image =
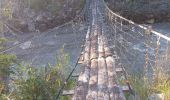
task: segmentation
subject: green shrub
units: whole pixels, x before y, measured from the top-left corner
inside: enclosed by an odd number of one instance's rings
[[[0,76],[5,76],[9,75],[10,71],[10,67],[15,61],[16,60],[16,56],[14,55],[4,54],[0,54]]]
[[[4,38],[0,38],[0,51],[5,49],[5,48],[3,44],[8,40]],[[0,32],[0,34],[4,34],[2,33],[1,32],[3,32],[3,30],[2,30],[0,30]],[[0,27],[1,29],[1,25]]]
[[[147,100],[149,96],[150,92],[149,94],[150,87],[149,84],[144,78],[142,75],[143,74],[137,73],[139,74],[134,74],[129,76],[129,81],[135,93],[134,94],[138,96],[140,99],[141,100]]]
[[[143,75],[142,73],[138,73],[134,75],[130,75],[129,78],[131,84],[133,88],[136,93],[140,98],[142,100],[148,100],[148,97],[153,94],[158,93],[163,93],[165,98],[165,100],[170,100],[170,74],[167,69],[166,67],[168,66],[169,68],[169,57],[168,55],[168,59],[165,60],[165,57],[167,56],[162,55],[159,60],[157,65],[153,66],[152,68],[153,72],[152,73],[152,77],[148,77],[147,75]],[[149,72],[148,70],[144,72]]]
[[[17,65],[12,67],[10,75],[12,79],[10,85],[10,91],[8,94],[4,94],[0,95],[1,100],[6,100],[6,98],[9,98],[15,100],[54,100],[62,84],[64,84],[64,82],[68,74],[67,73],[65,69],[65,68],[69,69],[67,67],[69,63],[69,55],[65,53],[63,47],[60,51],[58,56],[57,57],[57,64],[54,66],[49,65],[45,67],[39,67],[39,68],[28,65],[24,65],[20,64]],[[71,79],[66,86],[65,89],[70,89],[75,86],[75,80]],[[61,97],[61,100],[68,100],[71,98],[68,96],[64,96],[66,97]]]
[[[9,73],[11,73],[10,66],[15,62],[16,58],[16,56],[12,55],[4,54],[0,54],[0,100],[9,100],[6,98],[8,98],[6,94],[8,91],[8,87]]]

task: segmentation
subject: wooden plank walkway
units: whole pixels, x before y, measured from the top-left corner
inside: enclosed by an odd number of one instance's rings
[[[74,94],[72,100],[125,100],[122,90],[118,84],[117,80],[116,69],[115,60],[111,51],[111,48],[109,48],[108,41],[105,36],[102,30],[102,25],[103,17],[99,15],[100,10],[99,9],[100,3],[99,5],[100,0],[91,0],[89,10],[91,10],[92,15],[92,19],[91,26],[89,26],[86,37],[84,55],[83,54],[84,61],[82,62],[82,66],[84,67],[83,71],[79,75],[76,89],[74,90]]]
[[[104,42],[103,35],[99,33],[101,32],[96,32],[99,34],[95,34],[95,32],[89,33],[91,32],[89,32],[86,37],[86,44],[84,58],[83,67],[84,65],[84,71],[82,71],[80,75],[79,75],[77,87],[75,90],[74,97],[73,95],[73,100],[125,100],[125,98],[120,87],[117,83],[116,74],[115,60],[112,55],[110,49],[107,44],[107,43],[106,39]]]

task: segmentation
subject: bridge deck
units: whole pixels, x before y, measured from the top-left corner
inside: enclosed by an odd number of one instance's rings
[[[103,39],[99,32],[96,32],[99,34],[91,33],[90,37],[89,34],[87,35],[85,52],[84,56],[84,60],[83,67],[84,65],[84,70],[80,75],[78,79],[78,84],[74,95],[73,100],[124,100],[124,97],[121,89],[117,83],[117,81],[116,76],[117,78],[116,71],[115,60],[113,57],[106,41],[102,41]]]
[[[78,80],[77,87],[75,90],[74,97],[73,95],[73,100],[125,100],[125,98],[120,87],[119,86],[116,78],[117,78],[116,72],[115,59],[113,58],[113,54],[109,45],[108,41],[106,37],[106,34],[103,27],[105,26],[104,22],[103,21],[101,0],[91,0],[89,7],[89,12],[91,11],[90,17],[91,16],[92,16],[91,21],[91,26],[89,26],[88,31],[86,37],[85,47],[84,54],[84,61],[81,65],[85,68],[84,69],[80,74]]]

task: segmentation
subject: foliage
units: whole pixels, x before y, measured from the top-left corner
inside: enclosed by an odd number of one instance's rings
[[[133,88],[136,95],[139,96],[140,100],[147,100],[147,97],[148,99],[150,92],[149,94],[149,90],[150,86],[149,88],[149,83],[145,81],[144,77],[139,73],[137,74],[130,75],[129,80],[130,83]]]
[[[69,55],[65,53],[63,48],[62,48],[59,53],[61,54],[57,56],[57,64],[54,66],[53,66],[49,64],[47,65],[49,66],[37,68],[29,65],[25,65],[19,64],[15,66],[12,67],[12,71],[14,72],[10,75],[12,79],[12,80],[10,84],[10,93],[5,95],[5,94],[0,96],[1,100],[6,100],[7,97],[14,100],[54,100],[55,97],[62,84],[64,84],[65,78],[67,75],[67,73],[65,69],[68,65],[69,63]],[[70,89],[75,86],[75,79],[74,81],[73,79],[69,81],[65,89]],[[71,98],[67,96],[68,97],[62,97],[61,100],[68,100]]]
[[[4,100],[1,98],[7,98],[7,96],[3,93],[6,93],[8,91],[7,86],[8,82],[7,84],[7,81],[9,77],[9,73],[11,72],[10,67],[15,61],[16,60],[16,56],[12,55],[4,54],[0,54],[0,100]]]
[[[4,49],[4,48],[3,44],[8,40],[4,38],[0,38],[0,51]],[[1,29],[0,31],[1,32]],[[2,33],[0,33],[0,34],[1,34]]]
[[[0,34],[3,33],[4,29],[3,31],[4,28],[4,25],[3,25],[6,20],[12,19],[13,15],[12,17],[13,13],[12,2],[10,1],[4,0],[4,2],[0,1],[0,5],[1,3],[0,8]],[[1,43],[1,39],[0,41]],[[2,7],[1,8],[1,6],[2,6]],[[2,18],[4,19],[1,19]]]
[[[2,34],[4,26],[3,25],[2,21],[0,21],[0,34]],[[0,41],[1,43],[1,38]]]
[[[143,100],[148,100],[148,97],[153,94],[158,93],[163,93],[165,98],[165,100],[170,100],[170,73],[166,72],[168,71],[165,66],[169,66],[169,60],[165,60],[163,55],[159,61],[159,63],[152,68],[153,72],[152,73],[152,77],[149,77],[145,74],[144,76],[142,73],[138,73],[134,75],[130,75],[129,78],[131,84],[133,88],[136,93],[135,94],[139,95],[140,99]],[[147,72],[149,71],[144,71]]]
[[[0,54],[0,76],[4,76],[5,74],[5,77],[8,73],[9,75],[10,67],[14,62],[16,58],[16,56],[7,54]]]
[[[130,83],[132,86],[135,92],[135,94],[137,94],[139,96],[140,100],[147,100],[150,95],[156,93],[163,93],[165,97],[165,100],[169,100],[170,98],[170,75],[167,73],[163,72],[159,70],[158,72],[157,70],[157,73],[156,78],[155,76],[153,80],[148,78],[146,79],[140,74],[130,75],[129,79]]]
[[[7,19],[11,19],[12,17],[13,10],[12,5],[12,1],[8,0],[3,1],[5,2],[0,2],[2,3],[2,7],[0,8],[2,16],[1,14],[1,16],[5,17]]]
[[[153,82],[152,80],[151,88],[151,92],[154,93],[164,93],[165,97],[165,100],[169,100],[170,98],[170,76],[169,72],[168,74],[166,70],[161,67],[163,66],[156,66],[154,73]]]

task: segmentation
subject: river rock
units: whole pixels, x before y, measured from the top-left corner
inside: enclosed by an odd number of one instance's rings
[[[149,98],[149,100],[164,100],[164,94],[162,93],[158,94],[154,93],[156,94],[152,94]]]
[[[31,41],[28,41],[20,45],[20,48],[25,49],[23,50],[30,48],[31,46]]]
[[[130,95],[128,98],[128,100],[140,100],[139,96],[137,95],[133,96],[135,95]]]
[[[26,23],[28,23],[28,31],[32,32],[36,30],[35,27],[35,25],[33,21],[31,20],[30,20]]]
[[[145,21],[150,24],[153,24],[155,21],[155,19],[152,19]]]

